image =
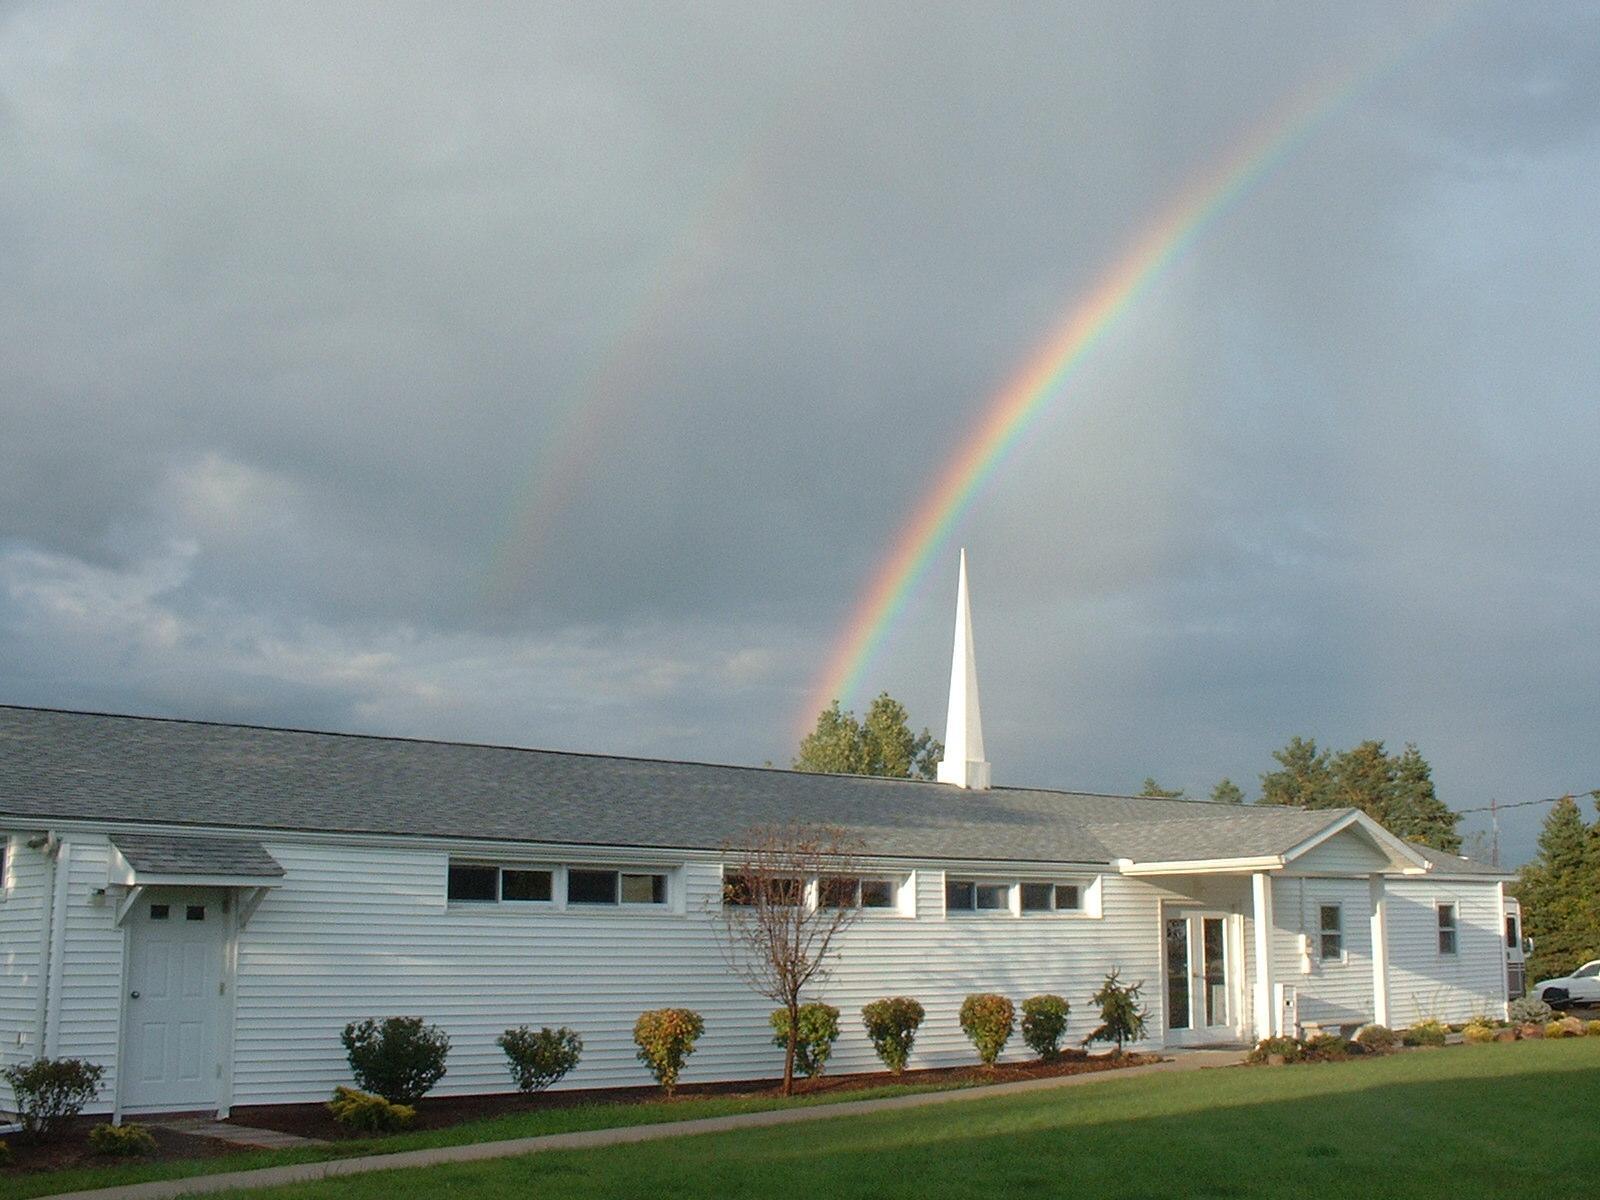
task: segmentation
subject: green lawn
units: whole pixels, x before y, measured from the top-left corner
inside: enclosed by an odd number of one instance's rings
[[[949,1082],[939,1084],[899,1085],[784,1100],[775,1098],[684,1097],[671,1102],[656,1101],[630,1104],[602,1104],[535,1110],[471,1122],[448,1128],[286,1151],[254,1151],[195,1160],[141,1163],[115,1163],[43,1173],[0,1172],[0,1200],[20,1200],[52,1193],[352,1156],[595,1129],[678,1121],[795,1106],[808,1106],[973,1086],[971,1082]]]
[[[1595,1113],[1600,1110],[1600,1038],[1417,1051],[1383,1059],[1108,1080],[1093,1085],[839,1120],[403,1172],[387,1172],[256,1193],[261,1198],[381,1199],[444,1194],[459,1198],[618,1197],[931,1197],[1076,1196],[1100,1198],[1235,1197],[1446,1197],[1574,1194],[1595,1171]]]

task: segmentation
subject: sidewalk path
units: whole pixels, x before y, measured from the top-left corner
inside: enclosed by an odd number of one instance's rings
[[[554,1150],[582,1149],[858,1116],[1076,1086],[1164,1073],[1233,1065],[1243,1061],[1245,1050],[1199,1050],[1180,1052],[1159,1063],[1130,1068],[875,1099],[770,1110],[733,1115],[422,1149],[379,1155],[312,1162],[58,1194],[54,1200],[162,1200],[239,1189],[273,1187],[365,1173],[512,1157]]]

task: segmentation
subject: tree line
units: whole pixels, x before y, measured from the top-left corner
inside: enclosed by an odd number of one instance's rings
[[[1524,933],[1535,941],[1528,965],[1529,981],[1561,976],[1600,955],[1600,819],[1587,823],[1576,799],[1568,795],[1558,800],[1546,817],[1539,839],[1537,857],[1521,869],[1518,882],[1512,889],[1522,905]],[[1600,789],[1589,794],[1600,811]]]

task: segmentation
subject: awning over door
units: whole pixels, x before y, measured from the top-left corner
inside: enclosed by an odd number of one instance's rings
[[[111,836],[112,850],[108,884],[127,887],[184,886],[268,888],[280,885],[286,872],[258,840],[117,833]]]

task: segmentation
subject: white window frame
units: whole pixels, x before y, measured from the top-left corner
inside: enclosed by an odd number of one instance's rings
[[[1319,902],[1318,907],[1317,948],[1319,961],[1342,964],[1348,962],[1348,953],[1343,918],[1343,902]],[[1338,953],[1330,956],[1326,952],[1324,938],[1331,936],[1338,938]],[[1323,923],[1324,912],[1331,909],[1336,913],[1336,928],[1329,930]]]
[[[819,876],[812,882],[816,890],[816,904],[820,907],[822,899],[822,888],[825,882],[833,880],[850,879],[855,881],[854,908],[860,916],[872,918],[901,915],[903,907],[902,888],[907,886],[904,878],[894,873],[865,870],[851,875],[829,875]],[[890,901],[888,905],[867,907],[861,904],[861,886],[866,883],[886,883],[890,889]]]
[[[564,864],[559,895],[565,912],[622,912],[631,914],[673,912],[675,905],[675,871],[669,868],[651,865],[622,865],[579,863]],[[568,882],[572,871],[613,874],[617,876],[614,902],[573,902],[570,897]],[[662,876],[664,884],[664,899],[660,902],[625,901],[622,897],[622,879],[623,875]]]
[[[1442,957],[1459,957],[1460,915],[1459,904],[1452,900],[1435,901],[1437,945],[1438,954]],[[1444,949],[1444,937],[1447,932],[1450,937],[1450,950]],[[1443,920],[1445,910],[1449,910],[1450,921],[1447,926]]]
[[[629,864],[534,861],[519,861],[478,856],[449,856],[446,865],[446,908],[461,912],[501,911],[576,914],[613,914],[640,915],[683,914],[681,867],[656,863],[644,865]],[[448,894],[448,871],[454,867],[477,867],[495,870],[495,898],[483,900],[451,899]],[[616,902],[568,902],[568,877],[571,870],[603,872],[617,875]],[[551,900],[520,900],[504,898],[503,875],[504,871],[548,871],[551,875]],[[665,896],[662,902],[628,902],[621,899],[622,875],[659,875],[665,878]]]
[[[1095,880],[1082,877],[1057,877],[1022,878],[1018,881],[1017,896],[1017,906],[1019,915],[1027,919],[1082,919],[1090,916],[1089,908],[1090,894]],[[1028,909],[1023,906],[1023,887],[1028,885],[1043,885],[1051,888],[1051,909]],[[1056,907],[1057,889],[1061,887],[1074,887],[1077,891],[1077,907],[1064,909]]]
[[[957,874],[947,873],[945,878],[944,905],[946,915],[964,919],[990,919],[1015,916],[1019,913],[1019,889],[1015,880],[989,877],[978,874]],[[951,908],[949,900],[949,889],[953,884],[970,884],[973,889],[973,907]],[[1006,889],[1006,904],[1000,907],[979,907],[977,903],[978,889],[996,887]]]

